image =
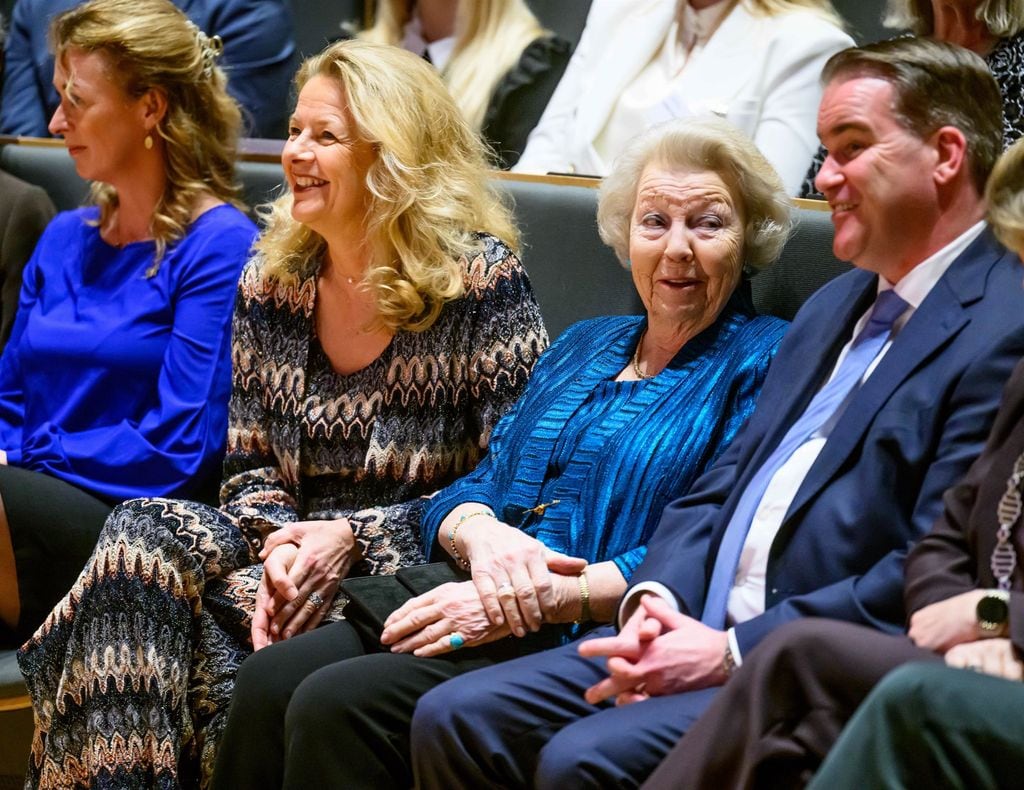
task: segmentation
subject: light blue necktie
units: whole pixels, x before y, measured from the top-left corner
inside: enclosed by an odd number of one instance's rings
[[[775,450],[758,470],[747,485],[724,533],[715,562],[701,620],[705,624],[718,629],[724,628],[729,597],[742,549],[754,515],[772,478],[798,448],[828,423],[834,424],[845,409],[863,376],[888,339],[894,323],[904,312],[909,305],[890,288],[878,295],[866,326],[855,339],[834,376],[813,398],[804,412],[791,427]]]

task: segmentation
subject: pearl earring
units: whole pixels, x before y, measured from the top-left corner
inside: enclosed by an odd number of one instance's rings
[[[144,140],[144,146],[146,150],[152,150],[154,143],[152,136],[148,133]]]

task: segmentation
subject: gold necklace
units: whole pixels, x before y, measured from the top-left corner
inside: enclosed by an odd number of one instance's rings
[[[632,358],[632,365],[633,371],[639,380],[646,380],[653,377],[641,371],[639,363],[639,357],[643,341],[646,335],[646,330],[644,330],[637,345],[636,349]]]

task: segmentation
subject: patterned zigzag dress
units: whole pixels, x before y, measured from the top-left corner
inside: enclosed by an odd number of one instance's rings
[[[228,447],[220,509],[169,499],[136,499],[114,510],[80,579],[18,655],[33,698],[36,721],[27,785],[39,787],[186,787],[205,784],[212,770],[214,749],[239,664],[251,651],[249,628],[261,569],[256,557],[266,535],[288,521],[349,518],[364,559],[352,574],[394,572],[399,566],[424,561],[417,537],[422,496],[443,487],[476,464],[499,417],[514,403],[547,339],[529,283],[516,257],[494,237],[480,236],[483,252],[464,264],[465,296],[446,304],[437,322],[423,333],[399,332],[381,356],[361,371],[345,376],[334,371],[314,335],[315,271],[291,287],[265,276],[259,256],[248,264],[241,278],[234,322],[233,379]],[[344,601],[337,599],[326,620],[339,618]]]

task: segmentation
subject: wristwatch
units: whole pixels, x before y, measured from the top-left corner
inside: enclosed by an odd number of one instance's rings
[[[1002,633],[1009,619],[1009,604],[1010,594],[1005,591],[993,590],[987,592],[978,602],[976,608],[976,615],[979,628],[982,636],[997,636]]]

